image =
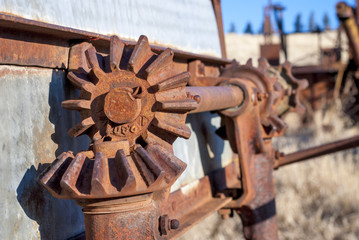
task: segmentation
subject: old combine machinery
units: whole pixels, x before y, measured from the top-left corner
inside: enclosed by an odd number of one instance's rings
[[[282,118],[289,112],[305,113],[305,109],[301,102],[301,94],[308,86],[307,80],[293,77],[291,64],[287,62],[279,66],[271,66],[264,57],[258,60],[258,67],[253,66],[251,59],[245,64],[223,58],[218,58],[150,45],[146,36],[142,36],[135,42],[122,40],[117,36],[106,36],[24,19],[1,13],[0,24],[5,34],[0,40],[3,50],[0,60],[8,64],[56,67],[66,69],[68,81],[79,90],[78,97],[67,99],[61,103],[63,108],[79,112],[82,120],[67,132],[72,137],[86,135],[91,139],[87,150],[78,152],[67,151],[61,154],[38,177],[38,182],[56,198],[73,199],[82,207],[85,218],[86,240],[132,239],[174,239],[216,210],[225,218],[237,212],[242,219],[245,239],[278,239],[273,171],[285,165],[329,153],[357,146],[359,142],[359,136],[286,155],[272,145],[273,137],[282,137],[288,127]],[[221,117],[221,126],[214,132],[230,144],[233,154],[233,161],[227,166],[205,174],[203,178],[171,191],[171,187],[186,169],[193,167],[174,155],[173,145],[178,137],[186,139],[190,138],[192,131],[187,121],[188,115],[210,112]],[[224,55],[225,51],[219,1],[213,1]],[[52,44],[43,46],[30,43],[23,39],[25,35],[35,42],[40,38]],[[27,47],[30,51],[20,51]]]
[[[109,43],[109,54],[100,54],[92,44],[85,42],[71,47],[68,78],[74,86],[80,89],[80,98],[63,101],[62,106],[67,109],[80,111],[82,122],[69,130],[69,134],[74,137],[86,134],[92,139],[88,151],[76,153],[65,152],[39,177],[39,181],[56,197],[75,199],[84,209],[87,239],[131,239],[170,238],[178,235],[211,211],[220,210],[224,215],[226,211],[237,211],[243,219],[246,238],[256,239],[266,235],[275,240],[277,232],[274,200],[275,196],[272,173],[274,167],[279,167],[281,154],[272,147],[271,138],[283,135],[287,126],[280,117],[290,111],[305,111],[299,100],[299,93],[308,86],[306,80],[299,80],[292,76],[289,61],[277,69],[270,66],[265,59],[260,59],[258,68],[254,68],[250,59],[244,66],[234,62],[215,67],[219,76],[206,76],[206,67],[201,60],[189,61],[188,71],[181,72],[173,61],[175,54],[170,48],[157,54],[151,48],[146,37],[141,36],[134,47],[125,45],[117,36],[112,36]],[[221,186],[212,185],[206,178],[201,180],[197,190],[189,195],[180,190],[170,193],[170,187],[186,168],[186,164],[173,154],[172,144],[177,137],[189,138],[192,132],[185,123],[187,115],[207,111],[215,111],[222,117],[222,126],[216,131],[222,138],[228,140],[238,159],[224,174],[224,179],[215,178],[214,183],[224,182]]]

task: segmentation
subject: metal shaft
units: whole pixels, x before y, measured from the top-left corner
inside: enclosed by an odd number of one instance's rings
[[[220,110],[229,108],[236,107],[242,104],[244,97],[243,91],[239,87],[235,86],[216,86],[212,87],[186,87],[186,92],[191,95],[195,97],[198,102],[197,108],[188,113],[195,113],[209,111]]]
[[[312,158],[332,153],[339,151],[348,149],[353,148],[359,146],[359,136],[349,138],[330,143],[315,147],[300,151],[289,154],[278,160],[275,164],[275,168],[276,168],[293,163],[298,162]]]

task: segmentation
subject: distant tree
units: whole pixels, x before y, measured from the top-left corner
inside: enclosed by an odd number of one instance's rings
[[[296,16],[296,18],[294,24],[295,32],[298,33],[302,32],[303,30],[303,25],[301,21],[301,15],[299,12]]]
[[[324,30],[330,30],[330,22],[329,17],[327,13],[325,13],[323,19],[323,26]]]
[[[248,22],[244,31],[244,33],[249,34],[253,34],[253,31],[252,26],[250,22]]]
[[[258,31],[258,34],[264,34],[264,26],[262,23]]]
[[[309,19],[309,23],[308,28],[309,32],[316,32],[318,25],[315,23],[314,12],[311,12]]]
[[[229,33],[236,33],[236,27],[234,23],[235,22],[231,22],[230,26]]]
[[[323,32],[323,28],[322,30],[318,24],[317,23],[314,31],[315,33],[319,33]]]

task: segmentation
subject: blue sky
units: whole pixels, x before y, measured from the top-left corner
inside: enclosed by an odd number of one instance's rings
[[[321,26],[323,22],[323,17],[326,12],[329,16],[331,28],[337,28],[339,23],[336,17],[335,6],[339,0],[282,0],[280,1],[272,0],[272,4],[280,3],[287,8],[283,11],[284,25],[284,31],[287,33],[294,31],[294,24],[295,18],[298,13],[301,13],[304,31],[308,30],[308,23],[311,12],[314,12],[316,23]],[[234,22],[238,34],[243,32],[248,21],[251,23],[255,33],[257,33],[260,28],[263,21],[263,12],[264,6],[268,4],[268,0],[222,0],[222,9],[224,29],[226,33],[230,30],[230,22]],[[356,0],[345,0],[346,3],[352,6],[356,5]],[[272,16],[272,24],[274,20]]]

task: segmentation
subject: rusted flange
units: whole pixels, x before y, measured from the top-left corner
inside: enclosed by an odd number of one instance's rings
[[[232,117],[240,115],[247,107],[250,100],[250,96],[249,95],[246,87],[241,80],[233,78],[234,79],[228,79],[230,80],[221,83],[220,85],[223,86],[235,86],[239,88],[242,91],[243,95],[243,99],[242,103],[238,106],[220,111],[221,114],[230,117]]]
[[[244,79],[255,85],[256,96],[248,96],[246,100],[251,101],[260,106],[260,119],[264,129],[263,133],[266,138],[283,135],[287,127],[285,123],[282,119],[283,115],[290,111],[295,111],[302,114],[305,110],[300,101],[300,92],[308,86],[307,80],[303,79],[297,79],[292,75],[291,70],[292,68],[290,63],[286,62],[277,69],[270,66],[265,58],[261,58],[258,62],[258,68],[253,67],[251,59],[244,65],[241,65],[237,62],[233,61],[232,64],[223,69],[221,77],[236,78]],[[245,109],[243,105],[241,109]]]

